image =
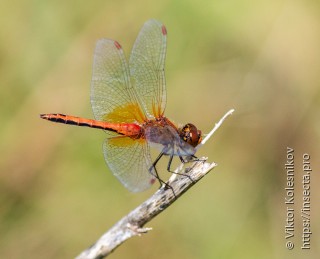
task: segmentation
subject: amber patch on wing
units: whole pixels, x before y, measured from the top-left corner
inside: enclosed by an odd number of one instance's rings
[[[156,118],[161,117],[163,115],[163,111],[161,111],[161,107],[158,105],[156,105],[153,101],[152,104],[152,110],[153,114],[155,117]]]
[[[108,122],[127,123],[131,123],[136,122],[143,123],[145,119],[145,118],[138,104],[134,103],[129,103],[129,104],[115,108],[112,112],[105,115],[103,119]]]
[[[118,137],[109,138],[108,140],[110,145],[121,147],[130,146],[136,144],[143,144],[145,143],[145,139],[133,139],[129,137],[123,136],[116,136]]]

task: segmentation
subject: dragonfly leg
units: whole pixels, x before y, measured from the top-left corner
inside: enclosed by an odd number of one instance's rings
[[[172,187],[160,178],[156,168],[156,165],[161,158],[164,154],[164,151],[163,153],[162,151],[153,163],[151,167],[149,168],[149,172],[155,177],[157,178],[160,184],[160,188],[161,188],[163,184],[167,190],[168,188],[172,190],[174,197],[176,198],[175,192],[174,191]]]
[[[174,174],[184,176],[188,178],[191,182],[194,182],[191,177],[187,174],[183,173],[178,173],[172,170],[171,171],[171,166],[173,158],[173,154],[171,154],[169,160],[167,168],[167,171]],[[179,154],[179,150],[178,153],[178,155],[181,162],[184,164],[188,162],[190,161],[188,161],[183,159],[183,157]]]
[[[195,155],[191,155],[187,156],[187,159],[183,159],[183,158],[180,154],[179,157],[182,163],[194,162],[199,161],[199,158],[196,156]]]
[[[169,158],[169,159],[167,167],[167,171],[172,173],[171,169],[171,165],[173,158],[173,154],[171,154]]]
[[[149,167],[149,172],[158,179],[160,183],[160,188],[161,186],[164,182],[165,181],[161,180],[158,174],[156,169],[156,165],[161,158],[164,154],[165,153],[161,152],[154,162],[152,164],[150,168]]]
[[[195,162],[200,162],[198,161],[204,162],[207,160],[205,159],[199,158],[194,155],[190,155],[189,157],[188,155],[187,161],[186,159],[184,163]],[[188,168],[187,172],[193,169],[191,168],[193,167],[189,168]],[[183,159],[183,158],[179,156],[180,157],[181,162],[182,161],[181,159]],[[189,178],[191,181],[193,180]]]

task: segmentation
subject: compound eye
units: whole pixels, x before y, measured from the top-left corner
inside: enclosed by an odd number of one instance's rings
[[[196,126],[190,123],[188,123],[181,129],[180,136],[183,140],[194,147],[195,147],[200,143],[202,139],[201,135],[201,131],[196,128]]]

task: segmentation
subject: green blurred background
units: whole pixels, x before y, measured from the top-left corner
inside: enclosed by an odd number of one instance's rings
[[[207,133],[223,114],[232,107],[237,110],[198,154],[218,163],[214,170],[173,205],[147,225],[154,230],[139,238],[132,238],[113,253],[112,258],[300,258],[315,258],[320,252],[319,160],[320,52],[320,1],[214,1],[210,0],[144,1],[27,1],[7,0],[1,2],[0,17],[0,65],[1,103],[0,152],[0,258],[72,258],[86,248],[119,219],[145,200],[157,189],[158,185],[143,193],[135,194],[129,193],[108,170],[103,159],[102,144],[105,136],[103,131],[53,124],[39,119],[39,114],[54,112],[93,118],[90,106],[90,83],[93,53],[96,40],[105,37],[119,40],[128,55],[143,22],[155,17],[166,25],[168,32],[168,44],[166,68],[168,101],[165,115],[177,122],[191,122]],[[295,149],[296,176],[295,209],[295,249],[289,252],[285,246],[285,233],[286,207],[284,203],[286,178],[285,164],[287,145]],[[301,251],[301,177],[303,153],[310,153],[313,170],[311,184],[312,235],[311,250]],[[165,172],[166,161],[161,162],[161,167]],[[169,177],[164,171],[163,178]]]

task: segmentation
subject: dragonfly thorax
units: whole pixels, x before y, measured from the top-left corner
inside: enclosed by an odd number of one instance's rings
[[[201,139],[201,131],[196,128],[193,124],[189,123],[181,128],[177,128],[171,121],[164,117],[159,117],[154,120],[150,120],[141,126],[143,130],[143,137],[147,139],[150,144],[154,147],[160,149],[163,154],[167,155],[171,155],[186,156],[193,155],[196,151],[195,147],[200,143]]]

